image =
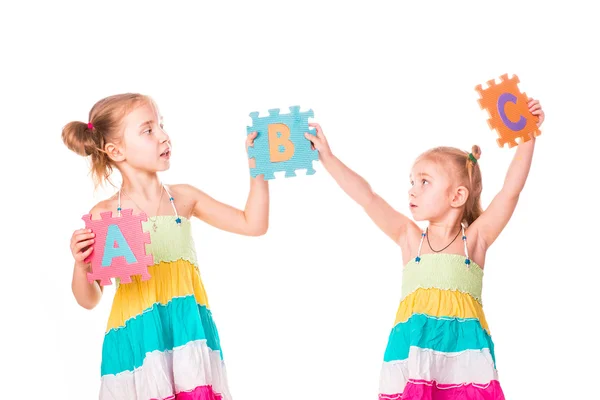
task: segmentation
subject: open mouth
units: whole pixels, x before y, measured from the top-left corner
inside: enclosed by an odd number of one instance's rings
[[[162,154],[161,152],[160,157],[167,158],[167,159],[170,158],[171,152],[171,151],[172,150],[169,149],[165,150]]]
[[[416,208],[417,206],[411,203],[409,204],[410,208]]]

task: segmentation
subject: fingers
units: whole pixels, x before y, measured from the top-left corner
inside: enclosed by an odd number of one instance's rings
[[[91,254],[94,248],[90,246],[90,247],[84,251],[76,254],[75,260],[78,262],[82,262],[83,263]]]
[[[536,112],[536,115],[538,115],[538,119],[537,126],[540,127],[544,121],[545,120],[545,116],[544,112],[540,110],[539,112]]]
[[[257,137],[257,132],[253,132],[249,134],[248,133],[246,140],[246,147],[253,146],[255,138]]]
[[[309,123],[309,126],[315,128],[317,132],[317,137],[322,138],[324,135],[321,126],[317,123]]]
[[[81,253],[81,259],[82,261],[86,259],[92,252],[94,248],[91,245],[88,249]]]
[[[94,239],[90,239],[85,241],[84,241],[76,244],[75,247],[76,252],[80,252],[82,249],[87,247],[93,244],[95,241]]]
[[[79,230],[75,230],[72,235],[72,241],[76,239],[79,236],[84,234],[91,233],[91,229],[77,229]]]
[[[314,150],[316,149],[315,145],[315,141],[319,140],[318,139],[318,138],[311,134],[307,133],[305,133],[305,138],[309,140],[311,143],[311,149]]]
[[[538,120],[536,125],[539,127],[543,123],[545,116],[544,112],[541,105],[539,101],[531,98],[528,99],[528,104],[529,110],[531,114],[538,117]]]
[[[88,240],[96,236],[95,235],[95,234],[89,230],[85,230],[83,231],[85,232],[74,235],[72,239],[71,247],[75,246],[76,244],[85,240]]]
[[[316,136],[308,133],[305,133],[304,136],[310,141],[314,144],[316,140],[317,141],[318,140]]]

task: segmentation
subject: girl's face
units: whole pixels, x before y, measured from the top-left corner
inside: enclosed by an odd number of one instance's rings
[[[123,120],[124,131],[122,152],[125,160],[131,167],[148,172],[155,172],[167,170],[170,166],[171,146],[170,138],[163,129],[162,118],[159,114],[158,110],[151,104],[143,104],[133,109]]]
[[[452,186],[448,171],[445,171],[441,165],[433,161],[427,159],[423,159],[414,164],[410,174],[411,187],[408,193],[410,210],[413,217],[416,221],[430,220],[434,220],[444,215],[452,206]]]

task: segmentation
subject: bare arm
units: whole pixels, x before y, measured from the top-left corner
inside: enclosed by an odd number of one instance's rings
[[[93,309],[100,302],[103,292],[103,287],[99,285],[99,283],[95,281],[91,284],[87,281],[87,272],[91,272],[88,264],[81,264],[75,263],[73,272],[72,283],[72,291],[77,302],[80,306],[89,310]]]
[[[318,124],[310,124],[317,129],[317,137],[307,134],[306,137],[312,142],[314,147],[319,151],[319,156],[322,163],[325,168],[346,194],[362,207],[375,224],[389,237],[395,242],[399,244],[405,239],[407,230],[413,223],[409,218],[397,211],[392,207],[382,198],[374,192],[368,182],[332,154],[321,128]]]
[[[488,248],[497,238],[508,223],[514,212],[520,196],[528,177],[532,161],[536,140],[533,136],[529,141],[519,144],[507,172],[503,186],[499,193],[495,196],[490,205],[474,223],[472,229],[476,234],[485,248]],[[538,101],[530,100],[530,112],[535,115],[539,116],[538,126],[542,125],[544,118],[544,114]]]
[[[214,227],[230,232],[247,236],[258,236],[263,235],[268,231],[269,208],[269,195],[268,184],[261,176],[254,178],[250,178],[250,190],[244,210],[241,210],[216,200],[207,194],[196,188],[189,185],[185,185],[188,192],[194,200],[193,215]]]
[[[269,217],[269,190],[268,183],[261,175],[254,178],[250,178],[250,189],[244,211],[218,201],[198,189],[188,185],[184,186],[194,201],[193,215],[216,228],[230,232],[247,236],[258,236],[263,235],[268,231]],[[246,139],[246,149],[253,144],[257,134],[255,132],[248,135]],[[249,161],[251,167],[256,160],[252,159]]]

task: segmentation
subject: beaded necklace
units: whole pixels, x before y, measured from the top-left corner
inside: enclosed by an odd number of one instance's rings
[[[467,243],[467,238],[465,234],[465,229],[463,224],[461,222],[461,230],[459,230],[459,234],[462,230],[462,239],[464,244],[465,258],[466,256],[465,263],[468,267],[470,265],[471,261],[468,254]],[[427,235],[428,229],[427,227],[422,233],[417,255],[414,261],[418,264],[421,260],[421,251],[424,239]],[[450,244],[440,251],[444,250],[446,248],[455,241],[458,236],[458,233],[457,235]],[[432,249],[430,243],[429,245],[432,251],[437,252]],[[429,239],[428,242],[429,244]]]
[[[121,192],[123,191],[132,202],[142,211],[147,214],[149,220],[153,223],[152,228],[155,233],[158,228],[156,222],[158,215],[154,215],[154,220],[151,219],[149,214],[144,211],[121,187],[118,193],[118,209],[117,207],[118,216],[121,216]],[[174,204],[174,199],[164,185],[161,185],[164,190],[164,192],[161,191],[161,196],[159,200],[159,205],[156,213],[158,214],[158,209],[160,209],[160,200],[162,200],[162,196],[165,191],[169,196],[169,200],[172,207],[174,211],[176,217],[175,222],[180,226],[182,221],[177,212],[177,210]]]

